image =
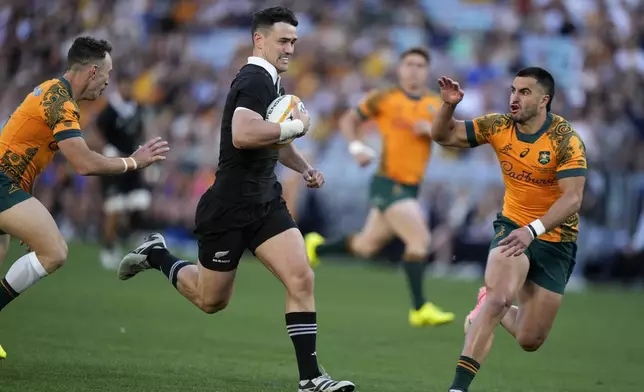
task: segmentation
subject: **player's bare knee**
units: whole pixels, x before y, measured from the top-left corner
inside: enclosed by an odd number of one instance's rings
[[[308,267],[299,268],[292,273],[284,283],[290,296],[294,298],[305,300],[306,299],[313,295],[314,285],[314,274],[312,269]]]
[[[38,258],[44,269],[49,273],[53,272],[64,265],[67,260],[68,252],[68,246],[66,242],[61,236],[58,240],[48,244],[41,252],[37,249],[35,250]]]
[[[495,315],[501,315],[510,308],[513,302],[512,296],[509,294],[501,292],[489,291],[488,292],[485,299],[485,307],[490,314]]]
[[[377,251],[375,247],[363,246],[361,247],[354,247],[353,252],[354,255],[360,257],[360,258],[369,259],[373,257]]]
[[[223,310],[228,306],[229,302],[229,298],[220,298],[222,299],[217,299],[213,301],[204,301],[202,300],[198,301],[197,306],[204,312],[208,314],[214,314],[219,312]]]
[[[519,333],[517,336],[517,341],[523,350],[527,352],[534,352],[538,350],[542,346],[545,341],[544,337],[540,335],[528,334],[523,334]]]
[[[418,248],[406,248],[405,250],[404,259],[410,261],[424,261],[427,259],[428,253],[428,249],[420,247],[416,247]]]
[[[357,237],[352,244],[352,253],[356,256],[363,258],[368,259],[372,257],[377,253],[380,248],[380,244],[378,244],[373,241],[361,237]]]
[[[430,240],[428,235],[426,236],[420,236],[409,242],[405,244],[405,258],[408,260],[425,260],[429,254],[429,250]]]

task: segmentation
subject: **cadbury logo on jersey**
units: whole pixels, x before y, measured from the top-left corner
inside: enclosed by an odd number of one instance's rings
[[[503,174],[509,178],[528,183],[540,186],[551,186],[556,185],[556,177],[552,176],[548,178],[535,178],[534,173],[523,169],[519,171],[514,171],[514,166],[511,162],[505,161],[500,162]]]

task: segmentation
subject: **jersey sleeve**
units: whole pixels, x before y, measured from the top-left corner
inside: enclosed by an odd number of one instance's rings
[[[587,161],[586,157],[585,146],[578,134],[571,129],[571,133],[568,137],[564,137],[560,144],[557,147],[557,164],[556,175],[558,179],[570,177],[586,176],[587,172]]]
[[[373,90],[366,95],[360,102],[357,107],[357,111],[361,118],[364,120],[378,116],[382,112],[383,102],[387,95],[386,91],[377,90]]]
[[[56,115],[56,120],[53,129],[52,129],[54,137],[57,142],[75,137],[82,137],[80,122],[80,115],[78,106],[70,101],[65,101]]]
[[[491,136],[499,131],[497,128],[501,126],[500,122],[502,115],[497,113],[493,114],[490,114],[465,121],[465,125],[468,143],[473,148],[483,144],[491,143]]]
[[[245,108],[260,114],[264,119],[266,116],[266,111],[272,101],[273,96],[264,77],[260,75],[252,75],[240,81],[237,87],[238,92],[235,103],[235,109],[240,108]]]

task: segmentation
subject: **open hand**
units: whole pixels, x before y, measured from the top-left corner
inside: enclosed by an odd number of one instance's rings
[[[455,105],[461,102],[464,96],[464,91],[460,87],[459,83],[447,77],[441,77],[438,81],[440,89],[440,95],[443,101],[450,104]]]
[[[155,137],[140,147],[130,156],[137,162],[137,169],[144,168],[158,161],[165,160],[166,158],[164,154],[170,150],[167,140],[166,142],[160,137]]]

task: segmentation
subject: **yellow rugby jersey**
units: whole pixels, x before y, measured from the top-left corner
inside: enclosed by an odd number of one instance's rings
[[[0,171],[9,177],[25,191],[30,192],[35,179],[53,159],[55,153],[58,149],[57,142],[73,137],[81,136],[80,113],[77,102],[72,99],[71,86],[67,80],[61,78],[47,81],[36,87],[13,113],[3,128],[0,137]]]
[[[417,135],[414,131],[414,127],[417,122],[422,120],[430,122],[434,119],[434,113],[440,108],[441,102],[440,97],[428,94],[418,97],[411,96],[399,87],[392,87],[387,89],[372,91],[359,105],[357,110],[363,119],[370,118],[374,119],[382,136],[382,154],[378,171],[379,175],[385,176],[406,185],[417,185],[421,183],[424,176],[426,166],[431,154],[432,140],[427,136]]]
[[[536,134],[530,135],[521,133],[509,114],[490,114],[465,122],[468,141],[471,147],[487,143],[491,144],[498,157],[506,190],[504,198],[503,215],[519,225],[526,225],[543,216],[561,195],[557,180],[568,177],[586,176],[587,166],[585,147],[582,140],[565,119],[555,114],[548,113],[546,121],[541,129]],[[558,227],[540,236],[539,239],[555,242],[573,242],[577,240],[579,217],[576,213]]]

